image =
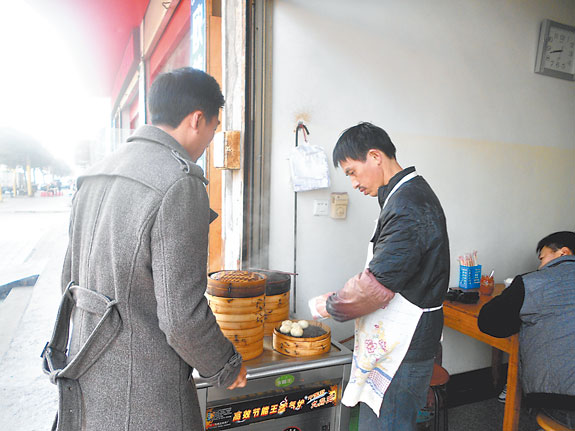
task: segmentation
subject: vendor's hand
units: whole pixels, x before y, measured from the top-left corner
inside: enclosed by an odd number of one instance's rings
[[[236,388],[241,388],[246,386],[247,380],[247,371],[244,365],[242,364],[240,371],[236,379],[227,389],[232,390]]]
[[[335,292],[329,292],[327,293],[317,297],[315,302],[315,306],[317,311],[320,316],[325,318],[330,317],[330,316],[326,309],[326,303],[327,299]]]

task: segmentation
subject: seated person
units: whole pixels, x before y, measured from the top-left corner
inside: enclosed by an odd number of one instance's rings
[[[541,263],[537,271],[515,277],[512,283],[500,296],[496,297],[482,307],[478,320],[479,330],[492,336],[503,338],[519,332],[521,383],[529,404],[543,409],[546,414],[569,428],[575,427],[575,248],[575,232],[562,231],[554,233],[542,239],[537,246],[538,257]]]

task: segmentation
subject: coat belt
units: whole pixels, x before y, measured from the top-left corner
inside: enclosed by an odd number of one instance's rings
[[[52,336],[42,352],[44,372],[49,375],[50,381],[58,386],[59,394],[59,404],[58,413],[52,429],[59,431],[72,429],[77,430],[81,429],[82,410],[81,390],[78,380],[99,358],[118,335],[122,324],[121,317],[117,308],[117,302],[97,292],[78,286],[71,282],[65,290],[60,304]],[[69,357],[67,350],[71,315],[74,307],[102,316],[92,332],[74,357],[68,362]]]

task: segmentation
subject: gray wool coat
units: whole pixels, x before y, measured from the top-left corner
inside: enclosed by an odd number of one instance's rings
[[[153,126],[143,126],[117,151],[79,179],[70,222],[70,240],[63,271],[62,284],[64,288],[70,281],[116,300],[121,322],[119,333],[94,364],[78,379],[81,390],[82,430],[155,430],[204,430],[196,390],[191,374],[194,367],[202,376],[210,377],[214,385],[228,386],[235,380],[241,365],[241,358],[219,328],[205,298],[208,228],[213,214],[209,206],[202,169],[190,160],[186,151],[168,134]],[[73,311],[69,360],[74,357],[101,317],[80,307]],[[72,431],[64,422],[60,428]]]

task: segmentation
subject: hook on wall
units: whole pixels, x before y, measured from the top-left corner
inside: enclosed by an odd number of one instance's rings
[[[296,127],[295,134],[296,132],[296,144],[295,142],[296,147],[298,146],[298,142],[299,132],[301,130],[303,134],[304,138],[305,143],[306,142],[308,141],[307,137],[310,133],[307,127],[303,122],[304,121],[299,121]]]

